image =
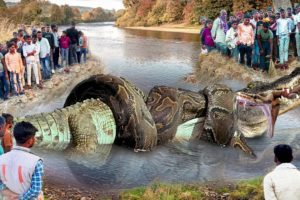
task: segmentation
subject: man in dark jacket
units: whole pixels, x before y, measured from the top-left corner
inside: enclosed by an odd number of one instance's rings
[[[47,39],[49,43],[51,49],[50,54],[50,64],[52,72],[53,73],[55,73],[54,68],[53,58],[53,54],[55,49],[55,45],[54,36],[52,32],[50,31],[50,27],[48,24],[46,27],[46,32],[43,33],[43,37]]]
[[[72,24],[71,28],[67,29],[67,36],[70,38],[71,42],[69,50],[69,65],[73,65],[77,63],[78,63],[77,55],[76,51],[79,45],[79,33],[77,29],[74,27],[76,26],[75,22],[72,22]]]
[[[60,67],[58,63],[59,59],[59,51],[60,53],[59,45],[59,41],[60,37],[58,33],[58,29],[57,25],[51,25],[52,32],[54,37],[54,50],[53,57],[54,69],[56,69]]]

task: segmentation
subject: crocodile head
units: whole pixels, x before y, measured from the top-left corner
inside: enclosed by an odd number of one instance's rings
[[[246,137],[250,138],[263,135],[266,131],[270,137],[273,137],[274,130],[274,126],[278,115],[282,114],[300,105],[300,69],[298,66],[291,74],[284,76],[273,82],[269,83],[264,83],[258,82],[254,83],[250,83],[247,88],[237,92],[235,96],[235,101],[234,112],[237,116],[237,129]]]

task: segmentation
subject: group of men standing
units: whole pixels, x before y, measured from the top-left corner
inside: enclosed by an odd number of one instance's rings
[[[224,54],[235,58],[240,64],[244,64],[257,70],[268,71],[269,65],[271,60],[275,62],[276,66],[283,70],[288,69],[288,60],[291,47],[294,51],[294,56],[300,58],[300,36],[299,32],[300,26],[300,5],[293,10],[289,7],[287,11],[281,8],[275,12],[274,12],[272,8],[268,8],[267,11],[260,11],[256,10],[246,13],[238,12],[235,16],[231,16],[227,20],[227,13],[224,9],[220,12],[220,16],[213,21],[204,18],[201,22],[204,26],[200,34],[203,47],[202,48],[205,52],[209,52],[213,50],[217,50]]]
[[[43,26],[40,31],[33,27],[30,34],[24,29],[19,29],[17,33],[13,33],[13,38],[4,45],[0,45],[0,97],[5,100],[9,98],[9,95],[23,95],[25,89],[32,89],[32,80],[34,80],[37,86],[41,89],[43,88],[43,81],[50,79],[52,75],[56,71],[73,64],[82,63],[81,58],[83,55],[83,62],[86,62],[87,58],[87,38],[82,31],[78,31],[75,27],[75,23],[72,23],[72,27],[62,32],[62,35],[59,34],[57,25]],[[59,59],[60,58],[61,62],[59,65]]]

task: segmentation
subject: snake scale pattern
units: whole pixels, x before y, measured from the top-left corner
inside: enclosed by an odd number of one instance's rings
[[[218,84],[210,85],[203,90],[197,92],[163,86],[157,86],[152,89],[147,96],[126,79],[110,75],[95,75],[79,83],[71,92],[67,98],[63,108],[50,113],[43,113],[18,119],[18,121],[31,121],[38,129],[37,138],[41,146],[59,148],[74,148],[82,152],[92,152],[97,145],[114,143],[120,145],[125,145],[138,151],[151,151],[156,145],[166,143],[175,138],[179,126],[194,119],[205,119],[202,126],[197,125],[193,137],[223,146],[229,146],[238,147],[248,154],[254,156],[254,152],[247,144],[242,132],[241,123],[245,127],[251,124],[251,130],[255,130],[257,135],[263,135],[266,131],[266,127],[262,125],[261,121],[267,121],[262,112],[250,112],[255,109],[255,105],[263,103],[268,104],[282,96],[276,94],[284,88],[289,88],[294,96],[300,93],[300,69],[296,68],[291,74],[270,83],[258,84],[252,83],[251,87],[235,92],[225,85]],[[237,99],[242,99],[252,105],[248,112],[243,111],[244,118],[237,113]],[[299,105],[299,98],[294,98],[287,107],[282,107],[281,113],[288,111]],[[254,129],[255,124],[260,127]],[[237,122],[244,119],[243,123]],[[261,120],[256,123],[257,119]]]

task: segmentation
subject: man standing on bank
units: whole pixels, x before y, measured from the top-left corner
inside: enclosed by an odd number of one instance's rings
[[[78,63],[77,53],[76,51],[79,46],[79,33],[77,29],[76,30],[76,26],[75,22],[72,22],[72,24],[71,28],[67,29],[67,35],[70,39],[71,45],[70,43],[69,52],[69,65],[71,66]]]
[[[265,200],[300,200],[300,171],[291,163],[293,159],[292,148],[288,145],[282,144],[274,147],[274,155],[275,153],[274,161],[277,166],[274,170],[265,176],[263,183]]]

